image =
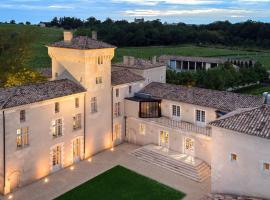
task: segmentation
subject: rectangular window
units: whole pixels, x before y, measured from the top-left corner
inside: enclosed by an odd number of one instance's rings
[[[144,135],[145,135],[145,131],[146,129],[145,124],[139,124],[139,134]]]
[[[119,89],[117,88],[115,92],[116,92],[116,97],[119,97]]]
[[[96,77],[96,84],[102,84],[102,77]]]
[[[92,97],[91,100],[91,113],[95,113],[98,112],[97,101],[97,97]]]
[[[117,103],[115,103],[114,110],[114,116],[117,117],[121,116],[121,103],[119,102]]]
[[[140,102],[140,106],[139,117],[142,118],[156,118],[161,117],[161,112],[160,101],[152,101],[150,102]]]
[[[263,163],[263,170],[269,172],[270,172],[270,163]]]
[[[133,93],[132,92],[132,86],[129,86],[129,94]]]
[[[181,113],[180,109],[180,106],[174,105],[172,105],[172,116],[175,117],[180,117],[180,111]]]
[[[61,166],[62,150],[61,145],[57,145],[59,146],[54,147],[52,151],[52,166],[54,167],[59,166],[57,167],[61,167]]]
[[[28,127],[23,128],[17,129],[17,134],[16,138],[17,148],[21,148],[25,147],[29,145],[29,131]]]
[[[59,113],[60,109],[60,107],[59,102],[56,102],[55,105],[55,113]]]
[[[74,116],[73,119],[73,130],[77,130],[81,129],[81,114],[78,114]]]
[[[75,98],[75,108],[79,108],[79,98]]]
[[[196,121],[199,122],[203,122],[204,124],[205,120],[205,115],[206,117],[205,112],[205,111],[200,110],[196,110]]]
[[[119,124],[115,124],[114,129],[114,140],[118,140],[121,139],[121,125]]]
[[[237,155],[233,153],[231,155],[231,161],[237,161]]]
[[[52,133],[53,137],[58,137],[62,136],[63,132],[62,121],[62,119],[58,119],[54,121],[53,121],[52,125],[53,131]]]
[[[103,63],[103,56],[98,56],[98,65],[102,65]]]
[[[20,113],[20,122],[25,122],[26,119],[25,110],[21,110]]]

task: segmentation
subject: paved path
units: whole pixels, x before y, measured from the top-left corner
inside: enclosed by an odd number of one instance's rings
[[[44,179],[41,180],[19,189],[12,194],[14,200],[50,200],[60,195],[81,184],[98,175],[117,165],[121,165],[138,173],[144,175],[164,184],[181,191],[187,194],[185,200],[197,200],[202,198],[206,194],[210,192],[210,179],[207,180],[202,183],[198,183],[157,166],[140,160],[128,153],[140,147],[125,143],[115,148],[114,151],[107,150],[98,154],[93,157],[91,162],[86,160],[74,165],[74,170],[67,168],[48,176],[48,182],[45,183]],[[8,199],[7,195],[4,199]]]

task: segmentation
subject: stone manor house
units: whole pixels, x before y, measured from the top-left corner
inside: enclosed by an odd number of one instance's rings
[[[245,95],[228,92],[166,84],[166,66],[157,62],[155,57],[151,60],[143,60],[125,56],[122,63],[111,64],[116,47],[98,40],[95,33],[92,38],[84,37],[73,37],[72,32],[64,32],[64,40],[48,45],[48,53],[52,61],[51,78],[46,82],[2,89],[0,89],[0,191],[5,194],[75,163],[88,158],[101,151],[125,142],[143,146],[132,153],[138,158],[149,161],[180,174],[195,181],[201,182],[211,176],[212,192],[217,193],[239,194],[266,198],[270,198],[270,116],[269,95],[255,96]],[[172,152],[178,152],[181,157],[175,158]]]

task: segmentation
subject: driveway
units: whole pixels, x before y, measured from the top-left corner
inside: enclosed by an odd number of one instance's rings
[[[187,194],[184,200],[197,200],[202,198],[206,194],[210,192],[210,178],[202,183],[195,182],[158,166],[140,160],[128,153],[140,147],[135,145],[125,143],[114,148],[115,151],[107,150],[93,156],[91,160],[86,160],[74,165],[74,169],[68,168],[59,171],[47,177],[47,183],[44,178],[40,180],[22,188],[16,191],[12,195],[12,199],[17,200],[50,200],[66,192],[79,185],[100,174],[117,165],[121,165],[138,173],[144,175],[164,184],[181,191]],[[8,199],[7,195],[4,199]]]

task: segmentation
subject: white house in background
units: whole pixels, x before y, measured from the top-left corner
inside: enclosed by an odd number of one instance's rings
[[[159,62],[169,66],[167,67],[178,72],[193,71],[202,70],[206,70],[217,67],[222,64],[224,64],[228,62],[232,64],[237,68],[243,66],[247,67],[250,66],[254,66],[255,62],[256,61],[250,60],[241,59],[233,58],[228,58],[208,57],[203,57],[185,56],[165,55],[163,55],[158,58]]]
[[[212,174],[213,192],[244,194],[265,197],[270,194],[268,188],[270,176],[268,172],[269,168],[269,137],[270,133],[269,120],[269,106],[264,104],[263,97],[251,96],[219,91],[166,84],[166,65],[157,62],[155,57],[151,60],[144,60],[131,57],[124,57],[123,63],[118,63],[111,66],[111,61],[114,55],[115,47],[97,40],[97,36],[95,32],[92,38],[84,37],[73,38],[72,32],[64,32],[64,40],[47,46],[52,62],[52,70],[45,70],[49,80],[43,83],[0,89],[0,108],[1,112],[0,143],[0,191],[5,194],[75,163],[88,158],[101,151],[122,143],[127,142],[139,145],[147,145],[135,151],[134,155],[160,165],[166,165],[167,169],[171,170],[195,181],[202,182]],[[174,152],[181,156],[177,159],[168,152]],[[240,181],[246,181],[246,185],[239,186]],[[239,120],[233,118],[239,115]],[[265,186],[259,186],[261,182]]]

